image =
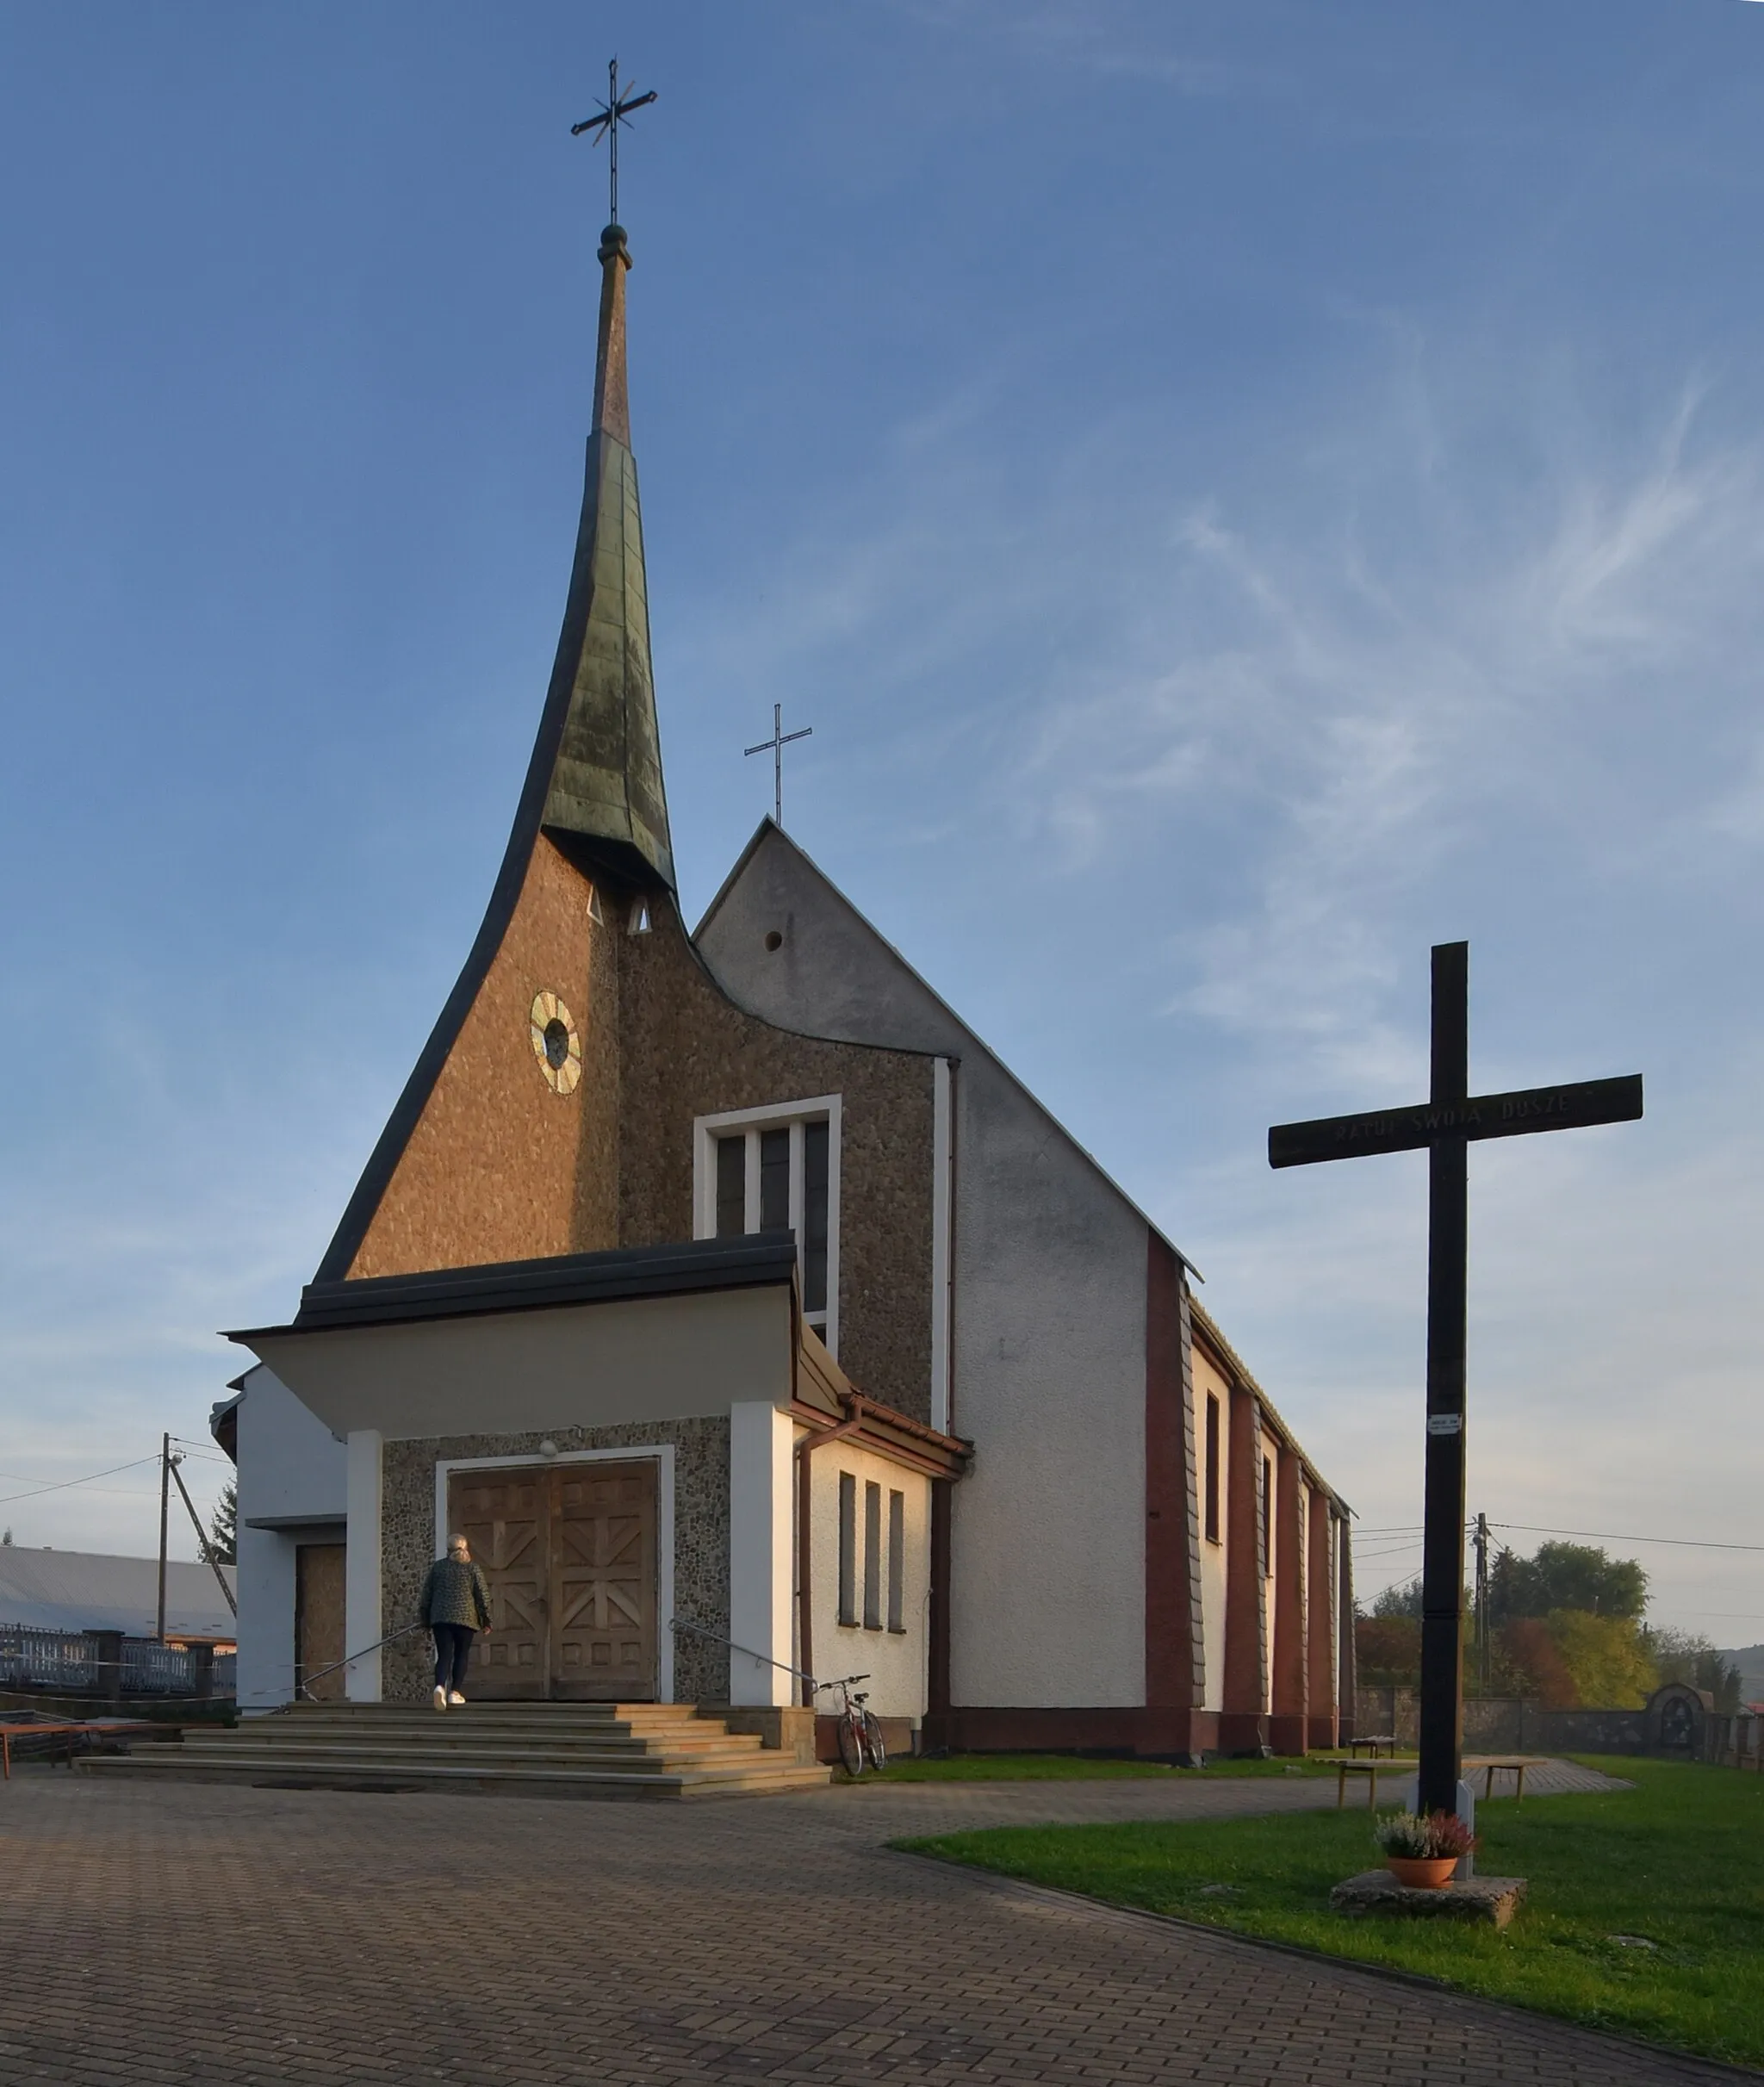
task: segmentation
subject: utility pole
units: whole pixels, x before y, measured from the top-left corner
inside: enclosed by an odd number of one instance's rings
[[[165,1642],[169,1496],[171,1478],[170,1437],[168,1432],[162,1435],[161,1488],[158,1575],[157,1641],[162,1647]]]
[[[1486,1514],[1478,1512],[1475,1531],[1475,1592],[1479,1687],[1484,1697],[1488,1693],[1490,1677],[1490,1652],[1488,1612],[1488,1523]]]

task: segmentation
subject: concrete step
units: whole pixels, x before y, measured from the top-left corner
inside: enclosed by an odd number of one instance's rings
[[[191,1738],[178,1751],[184,1762],[239,1761],[264,1766],[345,1764],[366,1759],[446,1766],[554,1766],[612,1773],[652,1774],[661,1773],[744,1773],[769,1766],[764,1752],[727,1751],[687,1755],[661,1749],[647,1754],[614,1755],[593,1748],[482,1745],[440,1748],[401,1747],[366,1741],[336,1740],[261,1747],[252,1743]]]
[[[481,1791],[596,1797],[681,1797],[750,1794],[827,1786],[829,1772],[765,1749],[756,1735],[730,1733],[720,1720],[699,1718],[686,1705],[469,1705],[443,1713],[409,1705],[307,1705],[246,1721],[231,1730],[198,1732],[152,1756],[91,1756],[84,1766],[102,1775],[157,1773],[176,1780],[242,1782],[264,1786]]]
[[[91,1757],[80,1763],[83,1771],[110,1778],[132,1777],[278,1788],[486,1793],[593,1799],[686,1799],[755,1795],[827,1787],[830,1769],[803,1767],[774,1755],[775,1764],[756,1762],[731,1770],[666,1770],[647,1774],[555,1767],[505,1765],[491,1768],[370,1755],[348,1765],[314,1766],[230,1758],[181,1758],[184,1749],[166,1748],[138,1756]]]
[[[632,1731],[615,1724],[572,1728],[547,1720],[467,1720],[456,1714],[393,1721],[250,1719],[225,1735],[229,1744],[237,1740],[267,1745],[306,1744],[324,1738],[369,1739],[372,1743],[438,1747],[485,1744],[502,1746],[591,1747],[605,1751],[639,1754],[659,1748],[687,1754],[732,1748],[743,1753],[762,1750],[758,1735],[727,1733],[721,1726],[701,1722],[691,1726]]]

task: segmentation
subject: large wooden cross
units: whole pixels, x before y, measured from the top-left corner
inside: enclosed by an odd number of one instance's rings
[[[1430,1157],[1426,1409],[1419,1810],[1456,1811],[1462,1761],[1467,1252],[1467,1147],[1469,1141],[1640,1119],[1643,1112],[1642,1078],[1634,1076],[1480,1096],[1469,1095],[1468,1071],[1468,943],[1436,945],[1432,951],[1431,1096],[1420,1106],[1275,1127],[1269,1132],[1269,1158],[1275,1169],[1377,1153],[1426,1148]]]

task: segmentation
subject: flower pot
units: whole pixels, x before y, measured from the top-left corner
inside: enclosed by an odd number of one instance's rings
[[[1387,1855],[1387,1866],[1400,1884],[1409,1889],[1443,1890],[1450,1884],[1458,1860],[1456,1856],[1412,1858]]]

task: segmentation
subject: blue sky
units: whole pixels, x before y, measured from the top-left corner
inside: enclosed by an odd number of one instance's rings
[[[1756,266],[1764,9],[1734,0],[1017,4],[972,0],[296,9],[183,3],[87,11],[16,2],[0,14],[0,1463],[15,1494],[150,1454],[162,1426],[195,1439],[237,1357],[213,1332],[289,1312],[469,945],[503,842],[555,643],[580,484],[605,158],[568,134],[601,91],[607,55],[662,96],[625,145],[633,380],[668,786],[687,910],[701,908],[769,802],[769,767],[740,754],[785,704],[791,830],[1196,1258],[1210,1306],[1363,1519],[1362,1584],[1405,1574],[1419,1508],[1425,1171],[1419,1157],[1272,1176],[1265,1126],[1423,1092],[1428,944],[1471,940],[1474,1078],[1488,1088],[1643,1070],[1646,1123],[1474,1154],[1470,1500],[1498,1523],[1764,1542],[1760,849],[1764,849],[1764,280]],[[1646,1546],[1659,1616],[1734,1644],[1764,1639],[1764,1557]],[[0,1506],[20,1543],[150,1549],[157,1501],[146,1469]]]

